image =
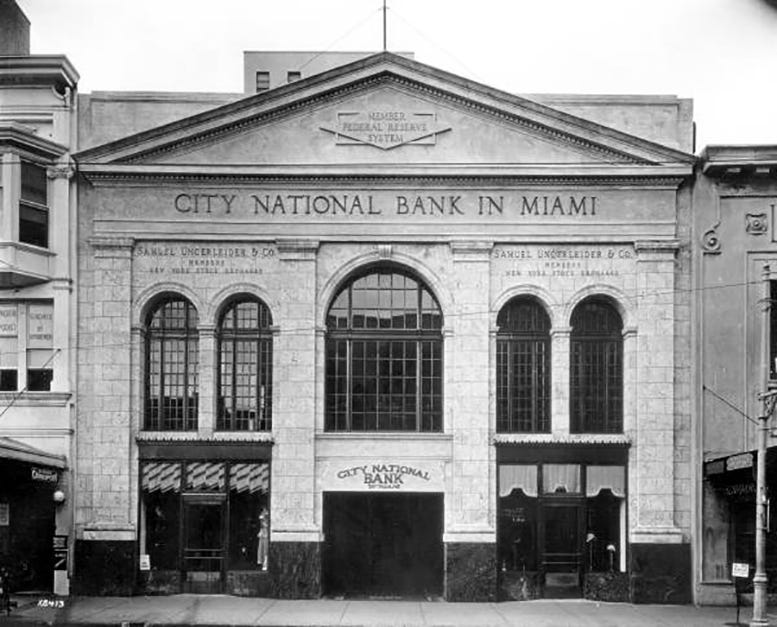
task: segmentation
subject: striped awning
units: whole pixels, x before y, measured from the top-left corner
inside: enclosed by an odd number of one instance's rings
[[[142,464],[141,479],[142,490],[146,492],[180,492],[181,488],[181,463],[172,462],[151,462]]]
[[[219,491],[223,492],[225,488],[225,464],[221,462],[191,462],[186,464],[186,489],[194,491]]]
[[[238,492],[259,493],[267,493],[269,490],[269,464],[263,463],[233,463],[230,467],[230,490]]]

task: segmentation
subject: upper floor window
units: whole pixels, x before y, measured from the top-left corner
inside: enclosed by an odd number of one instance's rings
[[[377,267],[357,275],[347,282],[335,296],[327,315],[326,358],[326,429],[336,431],[442,431],[442,361],[443,357],[442,314],[437,300],[423,283],[405,271],[390,267]]]
[[[255,75],[256,85],[256,93],[264,92],[270,89],[270,71],[257,71]]]
[[[550,369],[550,319],[541,304],[533,297],[516,297],[504,306],[497,317],[496,365],[497,427],[497,432],[550,432]]]
[[[19,207],[19,242],[47,248],[49,243],[49,233],[48,185],[45,167],[25,161],[24,160],[21,164],[21,193]]]
[[[53,346],[53,303],[44,301],[32,301],[28,302],[10,302],[0,303],[0,391],[16,391],[20,389],[31,391],[50,391],[53,378],[54,359],[57,352]]]
[[[247,298],[231,302],[222,316],[217,329],[218,353],[219,357],[217,430],[270,430],[272,410],[272,336],[271,331],[272,319],[268,307],[258,299]]]
[[[163,300],[149,313],[146,323],[145,430],[195,430],[197,426],[198,388],[198,318],[196,309],[186,298],[172,296]]]
[[[287,83],[291,83],[300,80],[303,74],[299,71],[288,71],[287,74]]]
[[[623,431],[623,351],[622,320],[615,308],[606,299],[593,297],[585,300],[576,307],[571,317],[570,394],[570,428],[573,433],[618,433]]]

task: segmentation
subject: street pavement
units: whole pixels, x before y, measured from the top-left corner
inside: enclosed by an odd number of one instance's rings
[[[102,597],[40,598],[16,597],[19,604],[8,616],[0,616],[0,627],[8,625],[78,625],[126,627],[188,625],[214,626],[221,625],[300,626],[372,626],[387,625],[426,626],[490,626],[573,627],[582,626],[611,627],[634,626],[639,627],[678,626],[685,627],[736,626],[736,608],[657,605],[635,605],[624,603],[601,603],[583,600],[547,600],[495,603],[455,603],[424,601],[351,600],[285,600],[237,597],[222,595],[174,595],[149,597]],[[740,624],[748,625],[752,613],[752,607],[742,607]],[[769,621],[777,626],[777,608],[770,608]],[[50,607],[58,605],[61,600],[65,607]]]

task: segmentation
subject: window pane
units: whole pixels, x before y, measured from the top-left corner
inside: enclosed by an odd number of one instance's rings
[[[19,241],[25,243],[45,248],[48,247],[48,211],[22,203],[19,207]]]
[[[21,167],[22,182],[21,183],[21,198],[26,201],[30,201],[43,206],[47,206],[47,179],[45,167],[27,162],[22,162]]]

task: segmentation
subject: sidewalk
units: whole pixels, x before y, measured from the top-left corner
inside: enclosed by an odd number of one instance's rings
[[[667,626],[698,627],[735,625],[736,609],[732,607],[706,607],[604,603],[581,600],[546,600],[498,603],[464,603],[356,600],[319,600],[297,601],[212,595],[175,595],[155,597],[77,597],[64,599],[65,608],[42,607],[47,600],[18,597],[19,607],[8,617],[0,615],[0,627],[8,625],[103,625],[137,627],[144,625],[208,625],[315,626],[396,625],[419,626],[488,626],[525,625],[533,627],[563,626],[620,627],[626,626],[647,627]],[[752,607],[741,609],[740,624],[747,625],[751,617]],[[770,612],[770,622],[777,625],[777,614]]]

